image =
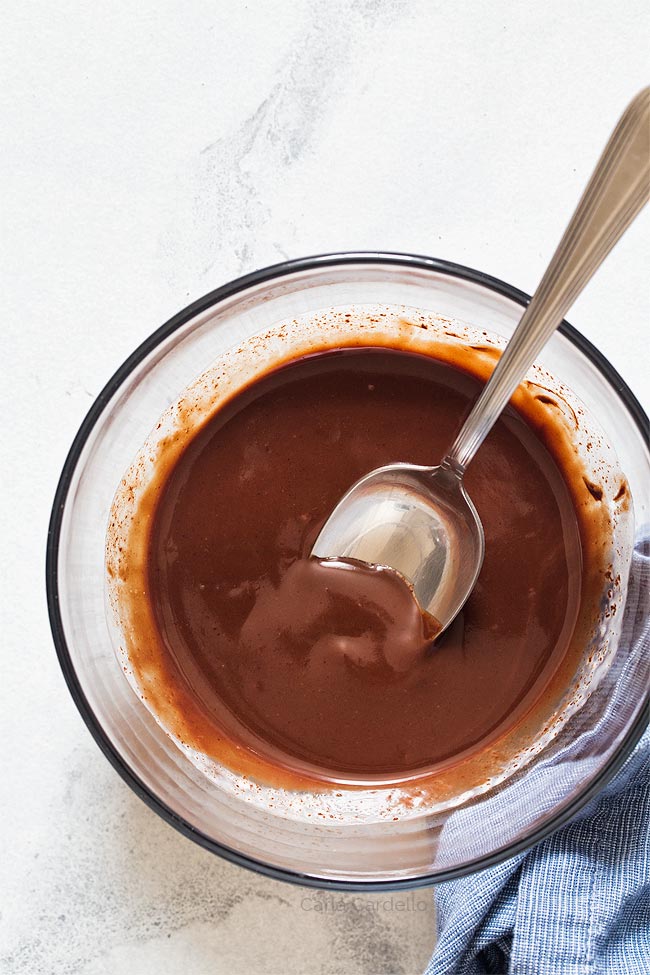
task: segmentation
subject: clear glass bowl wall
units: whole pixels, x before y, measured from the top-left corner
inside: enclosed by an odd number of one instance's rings
[[[321,886],[363,889],[422,885],[479,869],[533,843],[572,815],[613,773],[640,736],[647,713],[647,677],[642,659],[634,662],[630,692],[605,714],[605,703],[626,660],[613,667],[600,688],[537,761],[496,790],[459,809],[394,823],[334,825],[297,823],[224,793],[187,760],[134,694],[118,664],[107,625],[104,550],[107,520],[116,486],[162,412],[217,355],[270,325],[327,307],[371,303],[407,305],[464,321],[508,337],[517,325],[525,295],[485,275],[439,261],[402,255],[333,255],[292,262],[251,275],[210,294],[161,328],[123,365],[94,404],[70,451],[55,501],[48,550],[48,592],[53,633],[66,679],[83,717],[108,758],[137,793],[173,825],[204,846],[232,860],[278,877]],[[545,349],[539,361],[577,394],[614,446],[632,491],[636,540],[640,540],[650,521],[650,456],[643,412],[610,365],[571,328],[563,325]],[[650,601],[647,587],[635,595],[636,610],[647,617]]]

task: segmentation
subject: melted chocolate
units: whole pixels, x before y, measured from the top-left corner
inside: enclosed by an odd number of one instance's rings
[[[566,651],[579,606],[581,569],[578,528],[567,487],[550,454],[520,416],[510,408],[498,422],[466,474],[466,484],[483,520],[487,555],[477,586],[455,624],[435,645],[407,586],[392,572],[334,567],[307,559],[314,539],[339,498],[363,473],[389,462],[435,463],[444,453],[480,388],[474,377],[422,355],[378,349],[350,349],[310,356],[272,371],[240,393],[206,423],[175,464],[161,491],[149,539],[147,595],[156,623],[170,687],[182,687],[206,722],[230,740],[289,768],[311,767],[333,775],[398,775],[437,764],[493,740],[537,701]]]

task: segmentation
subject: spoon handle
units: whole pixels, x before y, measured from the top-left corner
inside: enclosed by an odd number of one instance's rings
[[[642,90],[629,105],[615,128],[570,222],[537,289],[493,372],[443,463],[462,474],[546,342],[558,326],[577,297],[623,233],[650,197],[650,87]]]

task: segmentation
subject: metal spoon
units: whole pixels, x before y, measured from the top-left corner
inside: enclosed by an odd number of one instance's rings
[[[558,247],[536,291],[500,359],[451,448],[437,468],[399,463],[376,469],[359,480],[340,501],[322,529],[312,549],[313,557],[356,560],[397,569],[410,585],[422,610],[433,616],[443,633],[464,605],[476,582],[484,559],[485,540],[481,520],[462,482],[465,470],[545,343],[603,260],[650,197],[650,88],[643,89],[628,106],[612,135]]]

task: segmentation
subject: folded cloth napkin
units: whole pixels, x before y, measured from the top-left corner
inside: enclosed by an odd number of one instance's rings
[[[527,852],[481,872],[437,887],[435,893],[438,917],[438,941],[425,975],[509,975],[650,975],[650,732],[646,732],[631,756],[605,789],[568,824]],[[628,601],[621,639],[646,656],[650,651],[650,620],[638,611],[650,584],[650,545],[646,542],[636,549],[631,570]]]

